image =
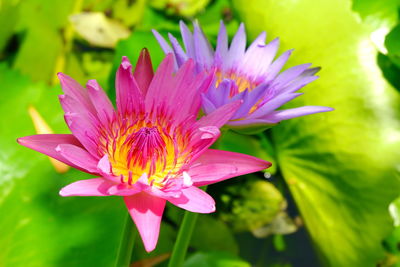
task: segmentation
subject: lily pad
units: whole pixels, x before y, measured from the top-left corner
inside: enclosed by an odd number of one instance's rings
[[[376,62],[377,51],[370,39],[370,26],[362,23],[351,9],[350,2],[345,0],[325,1],[250,1],[236,0],[234,4],[238,13],[246,24],[252,38],[265,29],[271,38],[281,36],[282,50],[296,48],[289,62],[292,65],[309,62],[322,67],[321,78],[304,88],[305,95],[288,106],[313,105],[322,105],[336,108],[334,112],[313,115],[286,121],[272,129],[278,163],[284,178],[302,215],[308,231],[322,260],[326,266],[374,266],[384,255],[381,243],[393,227],[388,211],[388,205],[398,195],[400,187],[396,174],[400,155],[399,107],[400,99],[396,91],[386,82]]]

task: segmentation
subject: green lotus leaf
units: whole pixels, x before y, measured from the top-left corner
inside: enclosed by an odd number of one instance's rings
[[[334,107],[335,111],[329,113],[317,114],[285,121],[272,129],[273,140],[279,167],[301,213],[308,231],[322,260],[326,266],[374,266],[383,256],[382,240],[388,235],[393,226],[388,211],[388,205],[398,195],[400,187],[396,174],[400,156],[399,107],[400,99],[396,91],[387,83],[377,65],[377,51],[370,38],[371,26],[363,23],[351,9],[351,3],[345,0],[301,1],[251,1],[235,0],[234,4],[239,15],[246,24],[250,37],[254,38],[262,31],[267,31],[270,39],[280,35],[282,50],[296,48],[289,62],[290,65],[311,62],[316,66],[321,66],[320,79],[304,88],[304,95],[287,107],[306,105],[318,105]]]

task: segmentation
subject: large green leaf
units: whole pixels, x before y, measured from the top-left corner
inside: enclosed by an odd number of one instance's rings
[[[317,66],[322,66],[321,78],[303,90],[307,93],[291,106],[310,105],[322,105],[334,107],[334,112],[308,116],[283,122],[272,130],[279,166],[299,209],[316,248],[320,252],[321,258],[327,266],[374,266],[383,255],[381,241],[390,232],[392,225],[388,212],[388,204],[398,195],[400,187],[396,176],[400,153],[399,114],[399,97],[382,76],[376,62],[377,52],[370,40],[369,26],[363,25],[351,9],[351,2],[346,0],[300,1],[251,1],[235,0],[235,7],[253,38],[261,31],[266,30],[271,38],[280,36],[283,49],[296,48],[289,64],[312,62]]]
[[[1,53],[13,33],[17,23],[19,13],[19,9],[17,4],[16,2],[8,1],[2,1],[0,5],[0,51]],[[7,25],[7,27],[4,26]]]
[[[17,30],[20,34],[21,45],[13,63],[13,67],[29,77],[35,81],[46,81],[48,82],[56,80],[56,72],[64,70],[58,66],[63,59],[63,54],[65,51],[65,44],[71,40],[66,40],[64,32],[68,21],[68,14],[72,11],[75,1],[71,0],[27,0],[25,1],[20,1],[17,7],[19,12]]]
[[[27,112],[28,105],[34,105],[57,133],[68,133],[63,121],[62,112],[56,99],[61,89],[31,83],[28,79],[13,71],[9,70],[3,63],[0,67],[0,81],[3,89],[0,93],[0,111],[3,115],[0,119],[0,228],[2,232],[0,236],[0,261],[2,266],[110,266],[114,263],[124,221],[125,208],[122,199],[111,197],[104,198],[88,197],[78,197],[62,198],[58,194],[61,187],[75,180],[89,177],[90,176],[74,169],[63,175],[56,173],[47,157],[17,144],[16,138],[27,135],[36,134]]]
[[[361,17],[364,21],[370,24],[374,27],[379,27],[377,28],[385,27],[389,27],[393,26],[396,22],[398,15],[398,8],[400,4],[400,0],[384,0],[380,1],[372,0],[352,0],[353,4],[352,6],[353,10],[357,12]]]

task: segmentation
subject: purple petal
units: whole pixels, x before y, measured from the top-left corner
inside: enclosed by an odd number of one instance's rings
[[[194,40],[195,56],[196,62],[200,68],[198,71],[201,71],[205,69],[209,69],[211,66],[213,62],[213,50],[210,44],[201,29],[199,25],[195,22],[194,25],[194,35],[193,33]]]
[[[178,65],[178,67],[182,66],[188,59],[188,57],[184,51],[183,50],[176,38],[171,34],[169,32],[168,36],[173,48],[174,53],[176,61]]]
[[[165,54],[173,53],[173,51],[169,44],[167,42],[156,30],[152,30],[153,33],[156,39],[160,45]]]
[[[228,49],[228,38],[226,28],[222,20],[220,22],[220,27],[217,40],[217,44],[215,54],[215,61],[222,63],[225,58],[227,57]]]
[[[321,67],[313,67],[315,68],[310,68],[304,71],[300,76],[301,77],[312,76],[314,75],[321,70]]]
[[[241,98],[242,100],[242,104],[240,107],[231,118],[232,120],[237,119],[242,117],[242,116],[247,114],[251,107],[249,104],[252,102],[249,98],[250,93],[248,89],[245,90],[244,90]]]
[[[213,103],[209,100],[205,94],[202,94],[202,107],[205,114],[209,114],[215,110],[216,110],[216,108]]]
[[[223,126],[227,121],[231,119],[232,116],[238,109],[242,104],[242,101],[239,100],[225,105],[217,109],[211,113],[207,115],[202,117],[197,123],[198,123],[199,127],[208,126],[215,126],[219,128]]]
[[[293,51],[293,49],[292,49],[285,52],[280,56],[272,63],[268,69],[268,72],[266,76],[264,81],[269,81],[273,80],[276,76],[281,70],[284,65],[287,61]]]
[[[228,54],[227,59],[225,59],[224,65],[224,69],[227,69],[240,60],[241,60],[244,55],[245,50],[246,46],[246,35],[244,25],[245,24],[241,23],[238,30],[235,35],[231,43]]]
[[[290,93],[298,91],[300,89],[306,85],[319,78],[318,76],[306,76],[308,77],[304,77],[297,79],[285,87],[280,89],[279,92],[280,93]]]
[[[281,73],[275,78],[273,82],[272,87],[279,86],[284,86],[296,78],[304,72],[307,68],[311,66],[311,64],[307,63],[309,64],[303,64],[292,67],[286,70]]]
[[[160,227],[162,216],[165,206],[166,201],[163,199],[154,197],[144,192],[129,196],[123,197],[126,204],[130,214],[138,229],[140,235],[143,241],[146,251],[150,252],[155,249],[158,239]]]
[[[213,86],[206,92],[207,98],[215,105],[213,106],[219,107],[225,104],[229,101],[230,97],[230,94],[232,86],[234,86],[235,82],[229,79],[224,79],[218,86],[217,88]],[[240,100],[240,98],[236,98],[236,99],[232,101],[239,100]]]
[[[248,76],[257,77],[264,76],[268,71],[268,69],[276,54],[278,50],[279,46],[279,39],[277,38],[272,41],[266,45],[262,43],[258,44],[254,42],[249,48],[246,52],[243,59],[243,63],[240,65],[240,69],[245,72]]]
[[[289,94],[282,94],[275,97],[268,101],[247,117],[246,118],[248,119],[259,118],[264,116],[278,108],[284,104],[301,95],[303,94],[301,93],[293,93]]]
[[[184,43],[185,49],[189,58],[195,58],[195,51],[193,39],[193,35],[192,34],[186,25],[183,21],[180,21],[180,27],[182,38]]]
[[[268,85],[264,84],[261,84],[255,88],[250,92],[244,95],[243,102],[241,106],[231,119],[232,120],[238,119],[243,117],[246,116],[253,106],[262,99],[268,89]]]
[[[304,106],[302,107],[296,108],[283,110],[275,111],[275,112],[264,117],[262,118],[271,123],[276,123],[280,121],[311,114],[323,112],[333,111],[334,109],[329,107],[315,106]]]

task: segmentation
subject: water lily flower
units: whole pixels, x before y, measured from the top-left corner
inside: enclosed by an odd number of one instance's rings
[[[232,102],[197,120],[201,102],[200,94],[210,85],[213,77],[205,73],[195,74],[194,63],[189,60],[175,73],[173,56],[168,54],[154,75],[148,51],[143,50],[134,72],[128,59],[124,56],[116,76],[116,110],[96,80],[90,80],[85,89],[66,74],[58,73],[64,94],[59,96],[62,107],[65,112],[65,119],[72,134],[48,134],[23,137],[17,140],[20,144],[54,158],[82,171],[95,175],[97,178],[81,180],[68,185],[60,190],[60,196],[106,196],[113,195],[122,196],[133,220],[137,227],[147,251],[152,251],[155,247],[158,239],[160,224],[166,201],[191,212],[208,213],[215,211],[215,203],[212,197],[198,187],[267,168],[271,163],[247,155],[208,148],[216,141],[220,133],[219,129],[239,107],[240,102]]]
[[[156,30],[152,30],[161,47],[165,53],[174,53],[176,67],[182,66],[189,58],[195,60],[197,71],[216,72],[216,80],[209,90],[203,94],[203,111],[207,114],[226,104],[240,99],[244,102],[239,109],[232,115],[227,125],[233,128],[251,132],[268,128],[283,120],[315,113],[334,110],[332,108],[317,106],[306,106],[283,110],[277,110],[280,106],[303,94],[296,92],[302,87],[318,78],[315,74],[320,68],[310,68],[311,64],[304,64],[292,67],[284,71],[280,71],[293,51],[287,51],[275,59],[279,45],[279,39],[277,38],[265,44],[266,33],[262,32],[246,50],[246,36],[244,24],[242,23],[228,48],[228,38],[225,25],[221,21],[215,52],[197,22],[193,23],[194,27],[193,34],[181,20],[180,27],[185,50],[173,35],[168,34],[170,45]]]

